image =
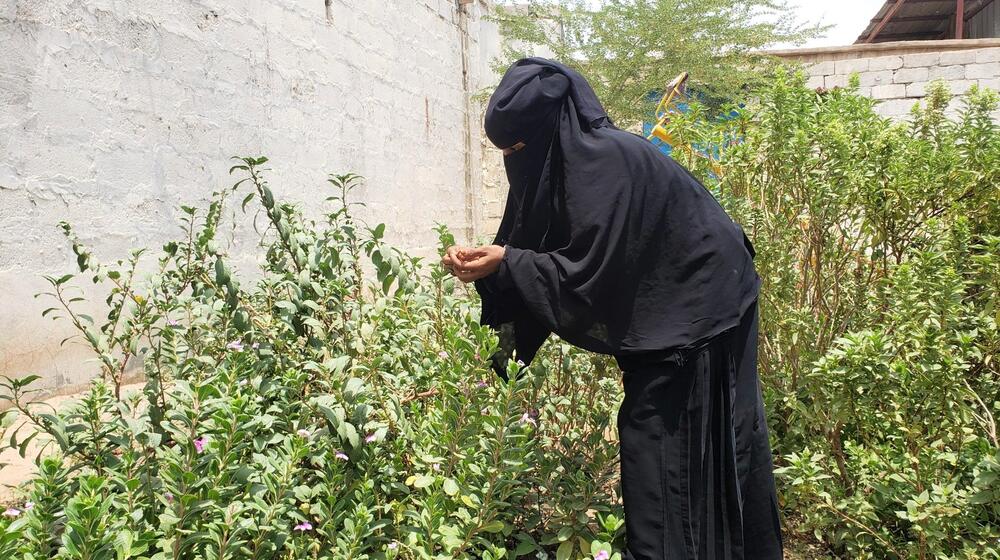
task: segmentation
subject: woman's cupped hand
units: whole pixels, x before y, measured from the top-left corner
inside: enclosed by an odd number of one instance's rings
[[[505,247],[497,245],[486,245],[474,248],[457,246],[449,247],[442,258],[441,265],[459,280],[466,283],[475,281],[495,273],[498,269],[505,253]]]

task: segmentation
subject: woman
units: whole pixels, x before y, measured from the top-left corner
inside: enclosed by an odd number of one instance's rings
[[[539,58],[519,60],[508,70],[490,100],[485,119],[486,135],[502,150],[510,189],[501,224],[493,245],[476,248],[449,247],[441,263],[464,282],[474,281],[482,299],[482,322],[501,331],[502,343],[509,340],[513,347],[497,365],[502,368],[513,357],[528,365],[550,332],[581,348],[614,356],[622,369],[625,396],[617,418],[620,441],[622,492],[626,521],[626,557],[633,560],[730,559],[767,560],[782,558],[782,544],[766,424],[756,370],[758,277],[753,264],[754,250],[741,229],[692,175],[641,137],[615,128],[585,78],[559,63]]]

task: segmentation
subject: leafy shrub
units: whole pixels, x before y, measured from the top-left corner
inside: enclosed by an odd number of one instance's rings
[[[304,219],[296,208],[276,201],[261,171],[267,158],[245,158],[231,170],[247,175],[232,188],[216,194],[205,213],[184,207],[182,238],[164,245],[157,272],[145,283],[136,278],[138,251],[115,265],[100,264],[64,223],[82,274],[109,286],[107,320],[98,321],[77,311],[71,275],[49,278],[54,306],[45,314],[73,322],[100,360],[102,376],[78,404],[57,413],[32,400],[32,377],[6,381],[9,427],[17,413],[39,431],[11,430],[8,444],[24,450],[37,432],[49,437],[59,454],[41,460],[38,475],[26,488],[26,502],[0,523],[0,558],[500,558],[548,549],[564,559],[576,549],[606,555],[621,538],[621,512],[610,505],[617,454],[602,432],[620,387],[603,362],[559,345],[515,382],[503,383],[485,365],[496,338],[478,324],[478,312],[466,291],[437,267],[430,268],[383,243],[384,224],[370,228],[352,219],[348,198],[358,176],[332,176],[332,210],[321,225]],[[261,237],[265,258],[258,281],[244,288],[217,239],[230,199],[243,193],[242,209],[256,203],[269,226]],[[147,382],[141,393],[129,399],[120,391],[128,359],[141,358]],[[591,386],[586,371],[606,375]],[[440,228],[442,246],[453,243],[450,234]]]
[[[996,461],[1000,399],[998,286],[1000,279],[1000,130],[990,116],[997,108],[997,93],[973,88],[965,97],[957,120],[944,118],[951,97],[942,83],[931,87],[923,106],[915,107],[907,123],[894,123],[875,114],[871,100],[858,95],[854,88],[815,91],[804,87],[804,76],[781,73],[734,121],[714,122],[697,111],[673,123],[687,144],[675,152],[700,173],[749,232],[758,251],[757,264],[763,278],[760,364],[784,511],[796,529],[811,532],[831,553],[844,558],[997,558],[1000,547]],[[711,162],[695,156],[697,145],[722,145],[722,174],[711,177]]]
[[[51,279],[52,316],[73,322],[99,358],[104,375],[75,407],[56,413],[32,401],[31,377],[7,382],[5,426],[16,426],[15,414],[37,427],[60,453],[42,460],[18,511],[0,521],[0,558],[412,558],[617,557],[623,545],[623,520],[617,497],[617,444],[610,420],[620,399],[620,374],[606,358],[585,354],[554,339],[531,368],[504,385],[484,365],[496,339],[477,324],[475,302],[449,276],[384,244],[384,226],[368,227],[352,219],[348,199],[355,175],[331,176],[333,211],[318,225],[273,197],[262,174],[263,158],[245,158],[234,168],[247,177],[215,197],[204,213],[185,207],[182,236],[163,248],[157,275],[141,283],[135,272],[140,251],[112,266],[98,263],[65,224],[82,273],[108,286],[108,317],[98,321],[77,312],[71,275]],[[827,555],[845,558],[996,558],[1000,536],[1000,452],[996,422],[1000,407],[1000,304],[1000,131],[989,115],[998,106],[996,93],[972,89],[956,122],[944,118],[950,95],[937,85],[907,123],[893,123],[874,114],[872,102],[849,89],[810,91],[801,76],[781,73],[730,121],[713,122],[698,108],[671,123],[683,144],[673,154],[700,176],[752,236],[762,277],[760,366],[789,542],[812,537]],[[270,224],[260,241],[265,257],[258,280],[245,289],[216,238],[236,192]],[[128,360],[141,359],[148,383],[131,399],[119,392]],[[709,143],[721,145],[721,172],[694,153]],[[10,428],[4,439],[24,451],[32,435]],[[440,228],[442,247],[453,240]]]

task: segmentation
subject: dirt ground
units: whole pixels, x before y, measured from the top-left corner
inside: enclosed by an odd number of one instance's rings
[[[53,453],[53,447],[49,438],[41,433],[27,446],[24,459],[16,449],[6,449],[0,452],[0,495],[0,504],[7,504],[19,501],[20,495],[19,486],[30,479],[36,472],[35,457],[44,449],[45,455]],[[64,407],[68,404],[79,399],[83,393],[52,397],[43,401],[57,409]],[[122,396],[140,392],[145,384],[137,383],[122,386]],[[30,427],[22,427],[18,433],[17,440],[21,441],[30,435]],[[15,426],[23,424],[23,420],[17,420]],[[8,437],[13,431],[14,427],[7,431]]]

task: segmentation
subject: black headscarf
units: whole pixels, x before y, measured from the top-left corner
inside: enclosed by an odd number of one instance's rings
[[[577,72],[559,63],[541,58],[527,58],[512,64],[490,99],[485,118],[485,133],[499,149],[525,143],[523,148],[504,157],[510,188],[504,214],[494,243],[507,246],[499,272],[475,283],[483,304],[482,322],[501,330],[501,339],[509,338],[519,360],[529,363],[550,332],[581,348],[616,356],[691,347],[738,324],[743,313],[756,298],[760,281],[752,263],[753,249],[740,227],[730,219],[718,202],[689,172],[642,137],[614,127],[587,81]]]

